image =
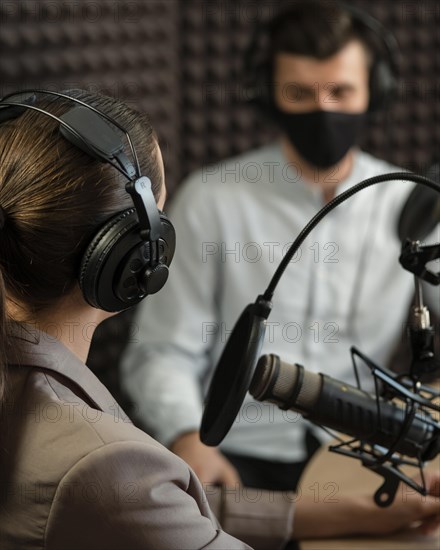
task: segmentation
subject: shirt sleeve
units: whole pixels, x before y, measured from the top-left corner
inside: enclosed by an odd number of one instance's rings
[[[163,291],[146,299],[138,308],[132,339],[122,360],[122,382],[134,403],[135,408],[134,415],[142,424],[145,429],[164,445],[169,446],[179,434],[199,429],[202,413],[202,380],[210,366],[208,341],[205,335],[207,328],[217,324],[216,288],[219,275],[214,261],[204,261],[204,256],[211,243],[217,242],[217,227],[215,217],[212,212],[208,191],[194,175],[192,180],[183,186],[173,205],[170,215],[178,237],[175,256],[171,265],[169,279]]]
[[[219,527],[207,503],[201,485],[186,464],[165,449],[138,442],[117,442],[103,446],[84,457],[67,472],[57,488],[47,523],[44,546],[49,550],[88,548],[112,550],[129,548],[133,550],[151,548],[156,550],[211,549],[250,549],[247,545],[227,534]]]

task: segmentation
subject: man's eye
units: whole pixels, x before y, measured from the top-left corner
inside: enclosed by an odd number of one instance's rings
[[[346,97],[350,94],[349,90],[342,88],[335,88],[331,90],[331,94],[333,97],[344,98],[342,97]]]

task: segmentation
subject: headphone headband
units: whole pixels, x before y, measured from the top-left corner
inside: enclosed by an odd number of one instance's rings
[[[11,97],[18,96],[26,96],[33,103],[36,99],[36,94],[45,94],[69,100],[83,106],[101,116],[111,123],[124,133],[129,145],[131,152],[135,161],[136,170],[138,175],[140,175],[140,168],[138,158],[130,136],[129,134],[116,120],[105,113],[79,99],[60,92],[56,92],[42,89],[26,89],[19,92],[12,92],[4,96],[0,101],[0,108],[2,105],[7,105],[6,100]],[[14,101],[11,105],[18,105],[23,108],[16,114],[7,118],[3,118],[0,114],[0,122],[13,118],[17,118],[23,111],[23,109],[28,108],[29,104],[25,102],[26,104],[20,104]],[[46,112],[49,116],[51,114],[41,109],[42,112]],[[103,161],[107,161],[104,158]]]
[[[398,65],[397,60],[399,53],[399,46],[397,40],[392,32],[387,29],[383,23],[365,11],[355,6],[353,6],[344,2],[340,2],[339,5],[350,15],[352,19],[362,24],[366,27],[377,37],[381,40],[385,47],[387,53],[388,61],[395,75],[398,73]]]
[[[59,92],[35,89],[30,89],[19,92],[7,94],[0,101],[0,122],[19,117],[26,109],[36,111],[51,118],[59,123],[61,134],[74,145],[93,158],[109,164],[127,178],[129,185],[125,187],[133,200],[145,238],[151,232],[151,240],[157,240],[161,233],[161,225],[154,197],[152,202],[148,196],[148,187],[144,180],[142,185],[135,185],[136,180],[141,178],[139,161],[129,133],[112,117],[90,105],[78,99]],[[59,117],[45,110],[35,106],[36,94],[46,94],[72,101],[78,105]],[[129,161],[124,152],[124,148],[119,136],[105,121],[117,127],[126,136],[135,165]],[[17,102],[6,100],[17,95],[25,100]]]

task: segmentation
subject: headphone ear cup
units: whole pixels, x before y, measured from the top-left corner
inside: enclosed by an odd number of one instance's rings
[[[262,39],[266,39],[272,26],[272,22],[261,22],[254,30],[249,43],[244,53],[243,71],[246,94],[246,102],[256,108],[265,113],[269,111],[272,104],[272,97],[271,97],[273,85],[272,64],[267,54],[261,56],[261,43]]]
[[[92,306],[106,311],[113,312],[121,311],[135,305],[148,295],[158,291],[166,281],[168,274],[168,268],[174,255],[175,243],[175,233],[172,224],[164,214],[160,214],[163,229],[161,238],[155,243],[141,239],[137,214],[135,208],[129,208],[119,213],[104,224],[92,239],[83,256],[80,267],[79,284],[85,299]],[[159,246],[159,261],[152,264],[150,246]]]
[[[370,100],[368,110],[370,112],[375,112],[387,108],[393,99],[397,96],[398,88],[398,81],[391,68],[389,63],[383,59],[379,59],[374,62],[370,72]]]
[[[275,95],[275,90],[273,70],[273,64],[266,60],[256,66],[251,84],[247,87],[247,103],[258,110],[270,120],[272,121],[275,102],[274,93]]]

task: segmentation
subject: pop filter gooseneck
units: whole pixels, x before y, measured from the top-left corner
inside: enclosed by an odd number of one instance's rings
[[[250,385],[264,340],[266,325],[272,306],[272,299],[276,288],[287,266],[308,235],[329,212],[358,192],[373,185],[390,181],[410,181],[424,185],[440,193],[440,184],[420,175],[399,172],[376,176],[363,181],[337,196],[323,207],[309,222],[299,234],[280,263],[269,285],[263,295],[259,295],[256,301],[245,308],[233,329],[218,363],[208,391],[200,431],[201,440],[205,445],[216,446],[221,442],[229,431],[239,411]]]

